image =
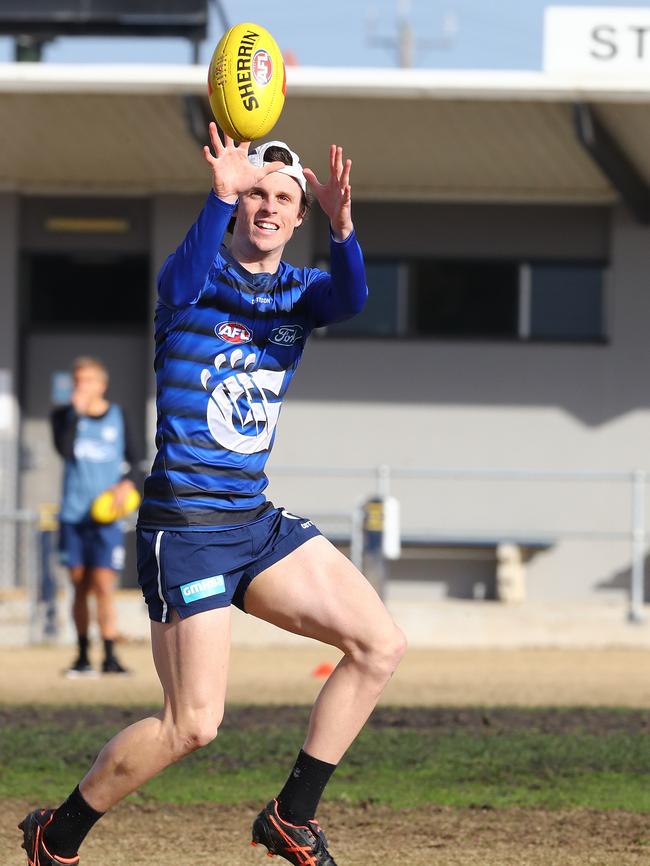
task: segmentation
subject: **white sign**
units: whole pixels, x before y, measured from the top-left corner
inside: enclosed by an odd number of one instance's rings
[[[544,44],[544,71],[553,73],[585,74],[596,77],[610,77],[645,78],[650,85],[650,7],[569,7],[549,6],[545,11]]]

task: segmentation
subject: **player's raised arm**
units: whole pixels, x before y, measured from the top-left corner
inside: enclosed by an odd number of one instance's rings
[[[249,142],[243,142],[236,146],[230,137],[225,136],[225,143],[221,142],[215,123],[210,123],[209,131],[212,148],[204,146],[204,158],[210,167],[212,176],[212,190],[199,216],[174,254],[167,259],[160,273],[158,281],[159,297],[164,304],[175,308],[196,302],[204,287],[211,266],[219,250],[240,194],[246,192],[268,174],[284,166],[281,162],[268,163],[260,167],[252,165],[248,158]]]
[[[329,177],[326,183],[321,184],[316,175],[311,169],[305,168],[304,173],[320,206],[328,217],[334,238],[338,241],[345,241],[353,231],[353,225],[351,215],[351,194],[350,177],[352,162],[349,158],[343,161],[343,148],[333,144],[330,146],[329,165]]]
[[[342,147],[332,144],[329,150],[329,177],[326,183],[320,183],[316,175],[311,169],[305,168],[304,173],[322,209],[329,219],[331,234],[331,275],[321,274],[310,288],[310,304],[314,323],[318,326],[345,319],[357,314],[363,307],[368,293],[362,252],[356,239],[351,213],[351,192],[350,177],[352,162],[349,158],[344,161]]]

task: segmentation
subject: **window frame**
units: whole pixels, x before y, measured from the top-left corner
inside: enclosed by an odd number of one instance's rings
[[[589,347],[606,346],[611,343],[609,311],[611,268],[609,261],[600,258],[526,257],[495,257],[492,261],[512,264],[518,267],[517,318],[517,329],[512,337],[481,335],[428,335],[409,331],[411,304],[412,271],[414,264],[427,258],[411,256],[398,259],[394,257],[368,256],[365,264],[392,264],[398,267],[397,325],[395,334],[387,335],[369,333],[363,334],[332,333],[329,326],[315,329],[314,333],[321,339],[346,341],[350,340],[387,341],[408,340],[412,342],[472,344],[482,343],[524,346],[529,345],[580,346]],[[602,310],[602,336],[583,339],[532,335],[532,271],[536,265],[579,266],[600,267],[602,274],[601,300]],[[458,256],[436,256],[429,259],[441,261],[469,261],[484,260],[484,256],[467,256],[460,260]],[[314,262],[314,267],[329,271],[329,261],[320,255]]]

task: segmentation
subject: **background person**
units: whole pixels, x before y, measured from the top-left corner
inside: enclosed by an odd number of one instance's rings
[[[113,491],[116,508],[120,508],[134,484],[132,479],[133,449],[123,410],[105,398],[109,377],[105,365],[95,357],[79,357],[73,364],[73,388],[70,404],[53,410],[51,421],[55,448],[64,460],[63,489],[59,518],[60,526],[59,546],[62,561],[69,569],[74,595],[72,612],[78,639],[78,655],[65,674],[70,677],[96,676],[89,658],[89,595],[95,595],[98,628],[103,641],[104,655],[101,671],[106,674],[123,674],[127,672],[115,655],[114,646],[117,630],[114,590],[117,573],[123,568],[125,556],[124,533],[121,521],[105,524],[96,523],[90,516],[91,505],[98,495],[108,489]]]

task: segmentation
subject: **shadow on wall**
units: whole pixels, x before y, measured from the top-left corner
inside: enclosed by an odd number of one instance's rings
[[[496,559],[486,554],[465,556],[457,551],[431,551],[417,559],[404,558],[390,562],[388,576],[391,583],[391,596],[407,598],[411,600],[467,599],[484,600],[496,600]]]
[[[650,406],[650,393],[637,371],[626,371],[624,360],[608,346],[586,347],[526,345],[478,342],[446,342],[438,340],[376,340],[356,338],[336,339],[314,337],[309,342],[301,368],[292,383],[289,399],[363,403],[462,406],[487,406],[556,407],[566,410],[589,426],[597,426],[636,409]]]
[[[613,589],[622,590],[627,593],[629,590],[631,582],[631,568],[626,568],[615,573],[610,577],[596,584],[596,590],[611,590]],[[650,554],[645,558],[644,573],[644,601],[650,600]]]

